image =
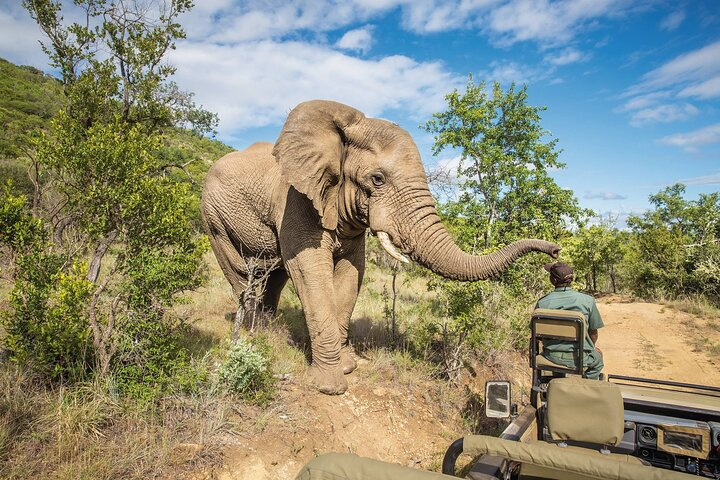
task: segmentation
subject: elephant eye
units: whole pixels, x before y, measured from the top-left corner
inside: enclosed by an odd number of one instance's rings
[[[381,186],[385,184],[385,177],[381,172],[377,172],[372,174],[371,173],[371,177],[372,183],[376,186]]]

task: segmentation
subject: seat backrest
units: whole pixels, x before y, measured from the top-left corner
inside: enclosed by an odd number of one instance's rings
[[[535,309],[532,314],[531,323],[530,362],[534,373],[538,369],[583,375],[583,349],[585,334],[585,317],[581,312],[565,310],[547,309]],[[539,367],[536,360],[537,356],[540,352],[540,343],[546,340],[558,340],[573,344],[573,349],[576,353],[577,357],[574,368],[544,365]]]
[[[584,337],[584,324],[585,317],[581,312],[564,310],[544,309],[537,309],[533,311],[532,318],[535,319],[535,334],[544,337],[571,340]]]
[[[547,406],[547,424],[550,434],[554,440],[573,441],[603,445],[618,445],[623,437],[624,429],[624,406],[621,392],[618,386],[612,383],[575,377],[555,378],[549,382],[546,396]]]

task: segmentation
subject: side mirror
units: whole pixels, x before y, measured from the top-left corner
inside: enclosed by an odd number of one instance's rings
[[[485,416],[489,418],[507,418],[511,416],[511,386],[509,381],[487,381],[485,385]]]

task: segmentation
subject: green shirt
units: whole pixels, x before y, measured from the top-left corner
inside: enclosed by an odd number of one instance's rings
[[[605,325],[603,322],[593,297],[576,291],[569,287],[558,287],[554,291],[549,293],[538,300],[536,308],[567,310],[580,312],[584,314],[586,321],[586,336],[584,344],[584,350],[590,352],[595,350],[594,345],[587,334],[589,330],[597,330]],[[548,351],[567,352],[572,352],[572,345],[559,341],[558,342],[546,341],[543,348]]]

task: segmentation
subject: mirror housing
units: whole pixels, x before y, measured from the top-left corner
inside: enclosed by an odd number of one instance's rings
[[[485,385],[485,416],[489,418],[506,418],[510,417],[512,413],[511,396],[511,386],[509,381],[487,381]]]

